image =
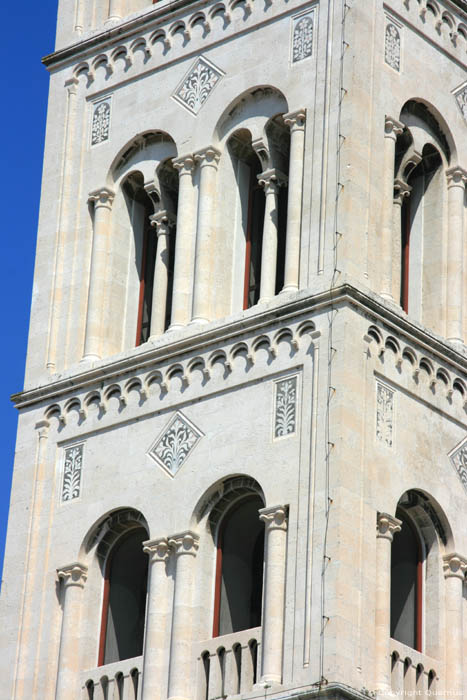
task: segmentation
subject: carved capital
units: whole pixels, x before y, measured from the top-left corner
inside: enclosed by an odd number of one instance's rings
[[[74,562],[57,570],[57,575],[60,580],[62,580],[66,588],[73,586],[83,588],[86,581],[88,568],[84,565],[78,562]]]
[[[113,191],[106,187],[90,192],[89,195],[88,202],[93,202],[95,207],[96,208],[101,207],[106,208],[110,210],[112,206],[115,195]]]
[[[403,124],[397,120],[387,115],[386,114],[385,121],[385,137],[393,139],[395,141],[399,135],[403,132],[404,128]]]
[[[300,109],[293,112],[289,112],[283,116],[284,122],[289,127],[291,132],[298,131],[298,130],[303,131],[305,127],[306,117],[306,109]]]
[[[156,230],[156,234],[158,237],[162,235],[170,235],[170,230],[174,228],[176,224],[176,216],[166,210],[162,210],[151,216],[149,218],[151,224]]]
[[[381,538],[386,539],[392,542],[394,534],[400,531],[401,529],[402,522],[398,519],[386,513],[377,513],[377,538]]]
[[[65,86],[67,89],[69,95],[76,95],[79,82],[79,79],[74,76],[65,81]]]
[[[201,168],[209,166],[217,169],[221,153],[215,148],[210,146],[195,153],[194,158],[195,162],[198,163]]]
[[[189,154],[178,158],[172,161],[174,169],[178,170],[180,177],[184,175],[191,175],[195,167],[195,161],[193,155]]]
[[[165,562],[168,558],[170,554],[170,547],[167,538],[157,538],[159,539],[150,540],[143,542],[143,552],[147,554],[150,559],[150,563]]]
[[[412,189],[412,187],[408,185],[400,179],[395,179],[394,184],[394,202],[402,205],[403,200],[408,197],[409,197]]]
[[[464,189],[467,182],[467,171],[462,168],[458,166],[454,166],[446,171],[447,183],[448,188],[453,187],[460,187]]]
[[[173,548],[174,552],[177,556],[184,555],[190,555],[195,556],[199,547],[199,536],[195,533],[191,531],[186,531],[179,534],[177,534],[171,537],[168,542],[171,548]]]
[[[454,553],[443,556],[443,569],[445,578],[457,578],[464,580],[467,570],[467,559],[457,553]]]
[[[44,419],[39,421],[35,424],[35,428],[38,432],[38,435],[40,439],[45,438],[47,438],[50,425],[49,421]]]
[[[277,194],[281,186],[286,186],[288,179],[286,175],[277,169],[273,168],[259,174],[257,177],[259,183],[263,188],[265,192],[265,195],[272,194]]]
[[[280,505],[271,507],[263,508],[259,510],[259,518],[265,523],[265,527],[267,531],[278,530],[287,531],[288,521],[288,505]]]

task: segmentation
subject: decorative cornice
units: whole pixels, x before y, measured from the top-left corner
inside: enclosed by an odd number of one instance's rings
[[[465,373],[467,354],[410,319],[399,309],[392,304],[386,303],[377,294],[346,281],[341,286],[314,294],[309,290],[303,290],[291,299],[276,297],[266,308],[254,307],[231,318],[213,322],[204,328],[188,327],[181,332],[164,334],[157,343],[147,343],[121,356],[99,361],[84,370],[81,365],[77,365],[66,375],[56,375],[42,385],[13,395],[12,400],[19,409],[39,402],[60,400],[60,396],[88,388],[92,389],[95,399],[101,402],[105,401],[105,394],[115,386],[112,382],[125,375],[123,385],[132,384],[136,378],[127,379],[133,372],[145,370],[153,376],[158,373],[149,371],[160,363],[174,361],[170,369],[174,371],[181,354],[205,351],[208,362],[204,362],[205,370],[209,372],[209,362],[215,358],[215,348],[206,351],[210,344],[217,345],[238,339],[247,333],[263,334],[272,324],[280,330],[271,333],[267,340],[273,346],[286,326],[306,314],[308,318],[299,324],[294,332],[289,331],[292,343],[300,342],[301,334],[317,331],[309,315],[336,304],[350,304],[361,312],[372,315],[375,323],[380,323],[412,345],[416,345],[420,351],[451,365],[454,372]],[[243,344],[245,355],[251,357],[253,343]],[[94,386],[105,384],[103,391],[95,391]],[[226,370],[229,371],[229,357],[225,356]],[[239,345],[232,347],[232,352],[240,350]],[[164,377],[158,377],[157,381],[164,382]]]

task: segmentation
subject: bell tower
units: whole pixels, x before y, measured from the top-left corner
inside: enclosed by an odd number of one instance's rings
[[[467,346],[467,81],[467,3],[463,0],[212,0],[59,0],[56,49],[42,60],[50,75],[50,96],[25,388],[14,396],[19,424],[1,606],[3,691],[10,700],[180,700],[324,698],[361,700],[405,695],[467,697],[467,527]]]

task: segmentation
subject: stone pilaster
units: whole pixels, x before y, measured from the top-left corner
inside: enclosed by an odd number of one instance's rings
[[[78,684],[78,675],[80,670],[78,653],[79,635],[79,628],[82,606],[83,589],[87,578],[87,567],[79,563],[74,563],[57,570],[58,577],[62,582],[62,595],[63,609],[58,666],[58,671],[55,700],[66,700],[76,695]]]
[[[200,172],[199,199],[197,225],[194,281],[193,300],[193,322],[204,323],[210,321],[212,291],[211,282],[211,270],[213,262],[214,248],[214,232],[213,225],[216,197],[216,181],[217,169],[221,153],[213,147],[209,147],[194,154],[195,161],[199,164]]]
[[[170,607],[168,597],[168,585],[166,569],[166,564],[171,552],[166,538],[160,538],[143,543],[143,551],[149,555],[149,569],[145,642],[143,666],[141,700],[161,700],[162,696],[164,660],[166,633]]]
[[[386,513],[377,513],[376,569],[375,634],[375,686],[379,694],[387,693],[391,690],[390,673],[390,598],[391,574],[391,547],[394,534],[401,530],[401,521]]]
[[[393,300],[392,291],[392,250],[393,216],[394,175],[395,155],[395,146],[397,138],[403,131],[404,125],[390,117],[386,116],[385,120],[384,143],[383,176],[382,207],[380,255],[382,262],[381,296],[389,300]]]
[[[463,279],[464,237],[464,204],[465,188],[467,180],[467,172],[462,168],[455,166],[446,171],[448,192],[448,234],[447,257],[447,282],[448,292],[446,296],[447,302],[446,316],[447,322],[446,335],[449,341],[463,342]]]
[[[110,231],[110,218],[114,195],[113,191],[105,187],[90,193],[89,202],[94,202],[94,227],[91,259],[90,282],[86,323],[84,356],[83,361],[101,360],[102,320],[103,302],[105,290],[107,273],[106,266],[108,254]]]
[[[261,265],[260,288],[260,304],[270,300],[275,296],[276,286],[277,255],[278,239],[278,197],[279,187],[286,184],[287,180],[286,176],[276,169],[270,169],[258,175],[259,184],[263,187],[265,195],[265,206],[263,232]]]
[[[446,661],[446,680],[445,689],[450,697],[463,697],[463,669],[464,659],[463,646],[464,642],[463,625],[463,587],[467,570],[467,559],[456,553],[443,556],[443,565],[445,581],[446,623],[445,655]]]
[[[265,575],[263,596],[264,602],[262,626],[262,666],[261,681],[267,683],[282,683],[282,676],[285,594],[286,559],[288,514],[288,506],[280,505],[259,510],[260,518],[265,524]]]
[[[174,275],[172,301],[171,321],[170,330],[180,328],[189,323],[190,319],[191,300],[194,273],[193,268],[195,229],[196,227],[193,176],[193,171],[195,167],[195,162],[193,156],[189,155],[173,160],[173,166],[179,173],[179,189],[177,219],[177,229],[175,245]]]
[[[289,159],[287,220],[286,249],[284,275],[284,286],[281,292],[297,291],[299,283],[300,246],[303,178],[305,129],[306,111],[302,109],[284,115],[284,123],[290,127],[290,154]]]
[[[175,589],[173,606],[168,693],[169,700],[192,700],[192,689],[190,669],[191,665],[192,621],[192,605],[194,578],[195,559],[199,545],[199,536],[193,532],[187,531],[170,537],[169,545],[173,550],[176,557]]]

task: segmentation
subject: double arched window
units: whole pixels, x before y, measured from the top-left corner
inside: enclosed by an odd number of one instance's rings
[[[144,527],[136,527],[121,535],[110,550],[105,566],[104,592],[99,651],[99,666],[141,655],[143,650],[148,564],[148,557],[143,551],[142,542],[148,538]]]

